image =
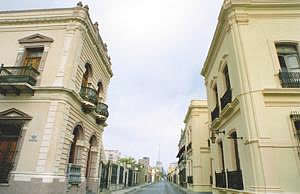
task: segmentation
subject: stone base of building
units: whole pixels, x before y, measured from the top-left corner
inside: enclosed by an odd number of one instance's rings
[[[192,184],[194,185],[190,185],[188,189],[189,190],[196,193],[207,194],[212,194],[212,190],[211,185],[200,185]]]
[[[278,189],[274,189],[266,188],[264,189],[260,187],[259,189],[253,190],[238,190],[226,188],[218,188],[214,187],[213,190],[213,194],[280,194],[295,194],[299,192],[285,192]]]
[[[82,182],[81,184],[77,185],[70,185],[64,181],[58,178],[49,179],[47,183],[47,179],[43,178],[31,178],[27,180],[22,181],[11,179],[8,184],[0,184],[0,194],[84,194],[97,194],[98,190],[98,183],[96,182],[88,182],[90,183]]]

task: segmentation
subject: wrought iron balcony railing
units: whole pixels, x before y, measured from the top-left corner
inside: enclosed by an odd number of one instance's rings
[[[34,68],[31,66],[12,66],[6,67],[2,64],[0,68],[0,83],[27,83],[33,86],[35,85],[37,81],[37,77],[40,73]]]
[[[216,187],[222,188],[226,188],[226,178],[225,171],[218,173],[216,171],[215,175],[216,183]]]
[[[279,76],[281,84],[283,88],[300,88],[300,72],[289,72],[285,71],[283,72],[279,72]]]
[[[221,99],[221,109],[223,110],[227,104],[231,103],[232,101],[232,91],[231,89],[227,89],[227,90]]]
[[[95,112],[105,117],[108,117],[109,115],[108,109],[108,105],[104,104],[105,103],[98,102],[98,104],[97,104]]]
[[[70,163],[68,167],[68,180],[69,184],[80,184],[81,182],[81,166]]]
[[[242,171],[240,170],[236,170],[238,171],[227,171],[228,188],[239,190],[243,190],[243,184]]]
[[[95,89],[88,87],[84,87],[82,86],[79,94],[80,94],[81,97],[85,100],[95,105],[96,105],[98,100],[97,99],[97,91]]]
[[[193,176],[188,176],[188,182],[189,184],[193,184]]]
[[[212,123],[216,118],[219,118],[219,106],[216,106],[214,110],[212,111],[214,112],[211,112]]]

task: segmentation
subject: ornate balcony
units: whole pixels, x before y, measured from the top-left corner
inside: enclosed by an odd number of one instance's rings
[[[108,105],[104,104],[105,103],[98,102],[97,106],[96,107],[95,111],[97,114],[96,122],[99,124],[103,123],[104,122],[105,122],[109,115],[108,109]]]
[[[221,109],[223,110],[226,106],[228,104],[232,102],[232,91],[231,89],[227,89],[227,90],[221,99]]]
[[[80,93],[79,93],[82,99],[84,100],[82,104],[82,108],[84,112],[88,113],[90,112],[96,107],[97,103],[97,91],[95,89],[88,87],[81,87]]]
[[[215,175],[216,183],[216,187],[222,188],[226,188],[226,176],[224,171],[219,173],[216,172]]]
[[[211,115],[212,123],[215,119],[219,118],[219,106],[216,106],[214,110],[213,111],[212,113],[211,111]]]
[[[34,86],[36,84],[38,75],[40,74],[36,69],[30,66],[14,66],[6,67],[2,64],[0,68],[0,93],[4,95],[8,94],[9,93],[14,93],[18,95],[20,95],[21,91],[33,93],[33,91],[31,87],[30,86]],[[28,84],[30,85],[29,87]]]
[[[283,88],[300,88],[300,72],[279,72],[279,76],[281,84]]]
[[[68,167],[68,173],[67,175],[69,184],[80,184],[81,182],[81,166],[70,163]]]
[[[240,170],[236,170],[238,171],[227,171],[228,188],[239,190],[243,190],[243,184],[242,171]]]

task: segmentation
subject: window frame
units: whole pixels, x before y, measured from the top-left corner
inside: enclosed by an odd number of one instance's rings
[[[276,45],[275,46],[276,54],[279,65],[280,70],[284,72],[294,72],[290,70],[293,69],[295,69],[299,71],[300,71],[300,61],[299,48],[298,50],[299,45],[298,43],[292,42],[278,42],[274,44]],[[289,68],[287,63],[286,58],[287,56],[291,56],[296,54],[298,63],[298,68]],[[288,47],[294,47],[295,51],[296,52],[290,53],[281,53],[278,51],[279,47],[285,47],[283,46]],[[283,60],[284,64],[285,67],[284,68],[280,59],[280,57],[283,57],[284,61]]]

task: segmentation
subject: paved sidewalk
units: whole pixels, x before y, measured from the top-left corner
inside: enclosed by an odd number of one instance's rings
[[[212,192],[194,192],[180,186],[176,184],[172,183],[169,183],[172,185],[183,193],[186,194],[196,194],[201,193],[212,194]]]
[[[141,185],[125,189],[116,191],[112,191],[111,194],[126,194],[134,192],[144,187],[151,185],[152,184],[143,184],[145,185]]]

